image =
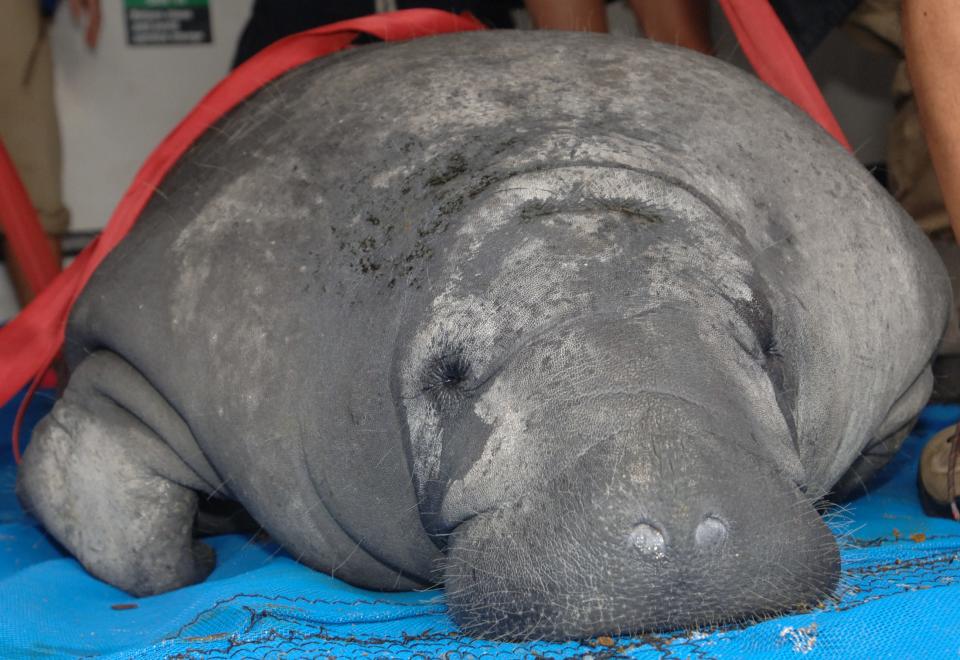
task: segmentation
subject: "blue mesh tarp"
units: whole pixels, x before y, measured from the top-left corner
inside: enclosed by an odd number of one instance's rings
[[[930,406],[900,454],[882,474],[870,494],[829,515],[830,523],[842,538],[843,580],[836,599],[813,611],[736,627],[671,634],[565,643],[499,643],[460,636],[446,613],[442,592],[385,594],[363,591],[299,565],[275,545],[236,535],[213,538],[220,562],[211,577],[202,584],[155,597],[135,599],[89,576],[20,510],[13,494],[14,468],[5,449],[0,460],[0,657],[49,657],[105,654],[137,658],[447,657],[452,658],[536,657],[815,658],[956,658],[960,650],[960,524],[922,514],[915,487],[917,460],[924,441],[935,431],[960,417],[960,406]],[[50,406],[50,395],[42,393],[32,407],[27,427]],[[7,438],[15,403],[0,411],[0,432]]]

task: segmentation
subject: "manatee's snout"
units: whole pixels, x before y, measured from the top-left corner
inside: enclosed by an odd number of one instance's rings
[[[643,457],[615,438],[588,451],[558,477],[510,505],[473,517],[456,530],[449,548],[446,581],[451,612],[462,628],[474,634],[491,636],[565,638],[689,628],[751,619],[809,606],[831,594],[839,577],[839,555],[835,539],[806,495],[749,452],[739,453],[717,439],[654,437],[657,452]]]

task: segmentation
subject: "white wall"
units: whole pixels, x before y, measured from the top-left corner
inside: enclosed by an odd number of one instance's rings
[[[102,0],[104,15],[100,44],[93,53],[82,42],[82,31],[73,25],[69,13],[62,7],[51,30],[56,66],[56,91],[63,137],[65,199],[73,215],[74,230],[102,228],[145,156],[228,69],[239,33],[248,17],[252,0],[210,0],[213,44],[178,46],[129,47],[126,43],[122,0]],[[811,57],[811,67],[839,121],[864,162],[882,161],[885,142],[885,125],[891,113],[887,91],[892,73],[891,62],[857,49],[842,33],[837,32]],[[720,56],[741,66],[747,67],[716,5],[713,22]],[[637,33],[630,13],[622,3],[611,5],[611,27],[620,34]],[[5,274],[0,276],[0,319],[10,318],[17,308]]]
[[[90,51],[83,42],[83,32],[72,20],[64,1],[51,27],[51,40],[54,52],[56,92],[62,135],[64,163],[64,197],[72,215],[72,230],[98,229],[104,226],[130,181],[151,150],[215,83],[228,72],[238,36],[249,15],[252,0],[210,0],[212,44],[165,46],[127,46],[122,0],[102,0],[103,20],[98,49]],[[10,318],[16,311],[15,298],[4,270],[0,275],[0,319]],[[22,2],[34,0],[4,0]]]
[[[210,0],[212,43],[180,46],[127,46],[122,0],[103,0],[104,22],[100,42],[95,53],[87,48],[67,11],[59,11],[52,29],[59,113],[63,133],[65,198],[73,214],[72,227],[76,229],[101,228],[136,171],[153,148],[214,84],[228,72],[238,36],[249,14],[251,0]]]

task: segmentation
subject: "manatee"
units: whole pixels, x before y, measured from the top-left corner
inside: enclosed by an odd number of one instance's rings
[[[513,638],[561,638],[687,628],[753,619],[815,604],[835,591],[841,569],[837,541],[822,515],[825,498],[850,496],[895,452],[931,391],[931,360],[948,318],[950,291],[942,265],[925,237],[865,169],[792,104],[725,63],[652,42],[584,34],[487,32],[367,46],[306,64],[271,83],[209,130],[170,173],[127,238],[99,268],[71,313],[64,354],[73,373],[62,397],[32,436],[16,485],[23,504],[95,576],[139,597],[203,581],[217,560],[196,532],[210,504],[234,502],[298,561],[365,589],[405,590],[443,584],[451,616],[470,635]]]

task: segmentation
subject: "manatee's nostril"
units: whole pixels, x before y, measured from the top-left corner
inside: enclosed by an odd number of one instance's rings
[[[629,536],[629,540],[634,547],[642,553],[656,557],[663,557],[665,549],[665,540],[663,534],[650,524],[644,523],[640,523],[634,527]]]
[[[703,546],[714,546],[718,544],[726,538],[728,532],[726,524],[721,520],[714,516],[708,516],[699,524],[695,532],[695,540],[698,545]]]

